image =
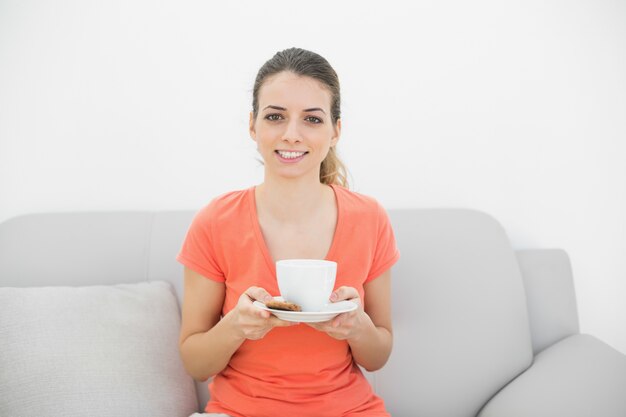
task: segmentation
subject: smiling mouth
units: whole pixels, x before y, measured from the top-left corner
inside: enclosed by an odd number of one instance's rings
[[[308,154],[308,151],[284,151],[276,150],[275,152],[281,159],[288,160],[297,160],[301,159],[304,155]]]

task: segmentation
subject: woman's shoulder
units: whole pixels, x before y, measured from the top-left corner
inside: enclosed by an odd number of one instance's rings
[[[380,202],[374,196],[359,192],[350,190],[341,186],[335,186],[340,198],[340,209],[345,220],[352,224],[358,224],[359,229],[365,233],[370,229],[374,234],[389,221],[387,212]]]
[[[196,216],[207,221],[223,220],[229,217],[240,217],[244,212],[247,193],[250,191],[250,187],[246,189],[240,189],[221,193],[214,197],[206,204],[197,211]]]
[[[344,207],[351,212],[358,213],[368,213],[376,216],[382,208],[382,207],[376,198],[370,195],[348,189],[340,185],[335,185],[338,194],[341,194],[341,202],[344,203]]]

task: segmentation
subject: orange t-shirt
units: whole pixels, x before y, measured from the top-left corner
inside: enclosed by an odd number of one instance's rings
[[[294,326],[274,328],[261,340],[246,340],[231,358],[226,368],[216,375],[209,385],[210,399],[204,411],[229,414],[234,417],[271,416],[281,415],[305,417],[389,416],[381,399],[374,394],[369,383],[353,360],[348,343],[333,338],[304,324]],[[209,279],[225,283],[226,289],[223,311],[224,315],[235,307],[241,294],[252,285],[263,287],[272,295],[279,295],[274,264],[265,243],[257,218],[254,187],[220,195],[197,212],[188,230],[177,260],[184,265]],[[335,288],[345,285],[355,287],[365,304],[363,285],[389,269],[400,258],[393,231],[385,210],[374,198],[357,193],[338,185],[332,185],[338,206],[338,214],[334,237],[326,259],[338,262]]]

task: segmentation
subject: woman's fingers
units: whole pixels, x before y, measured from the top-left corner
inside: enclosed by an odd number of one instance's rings
[[[263,288],[254,286],[248,288],[245,292],[246,295],[253,301],[267,302],[271,300],[272,298],[270,294]]]
[[[272,315],[269,319],[269,324],[273,327],[286,327],[299,324],[298,322],[293,322],[282,320]]]
[[[322,331],[337,339],[345,339],[353,335],[358,331],[356,328],[359,322],[359,314],[363,313],[361,308],[357,310],[340,314],[328,321],[319,323],[306,323],[317,330]],[[360,296],[356,288],[347,286],[341,286],[332,293],[330,298],[331,302],[336,302],[348,300],[360,306],[361,304]]]
[[[273,327],[286,327],[297,323],[290,322],[281,320],[274,316],[268,311],[255,307],[252,303],[256,301],[266,302],[272,299],[271,295],[263,288],[254,286],[247,289],[241,296],[245,305],[242,308],[246,314],[249,314],[262,320],[257,322],[256,326],[265,329],[269,329]]]
[[[253,313],[260,317],[265,319],[270,318],[271,314],[267,311],[254,307],[251,307],[255,310],[257,310]]]
[[[342,286],[338,288],[331,294],[330,299],[332,302],[336,302],[344,300],[349,300],[356,303],[358,305],[360,305],[360,300],[358,291],[354,287]]]
[[[354,311],[340,314],[328,321],[316,323],[305,323],[319,331],[325,332],[330,336],[336,339],[343,340],[357,336],[360,330],[361,317],[359,316],[365,313],[360,310],[356,310]]]

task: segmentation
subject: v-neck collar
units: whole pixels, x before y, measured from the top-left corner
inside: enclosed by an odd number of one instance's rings
[[[275,264],[270,254],[269,249],[266,243],[261,230],[258,216],[255,195],[255,190],[256,186],[253,186],[248,189],[247,195],[250,212],[251,221],[253,230],[261,251],[268,267],[274,277],[276,276],[276,271]],[[331,245],[324,259],[327,260],[333,260],[334,255],[343,222],[343,207],[340,195],[335,184],[330,184],[330,185],[334,192],[337,209],[337,220]]]

